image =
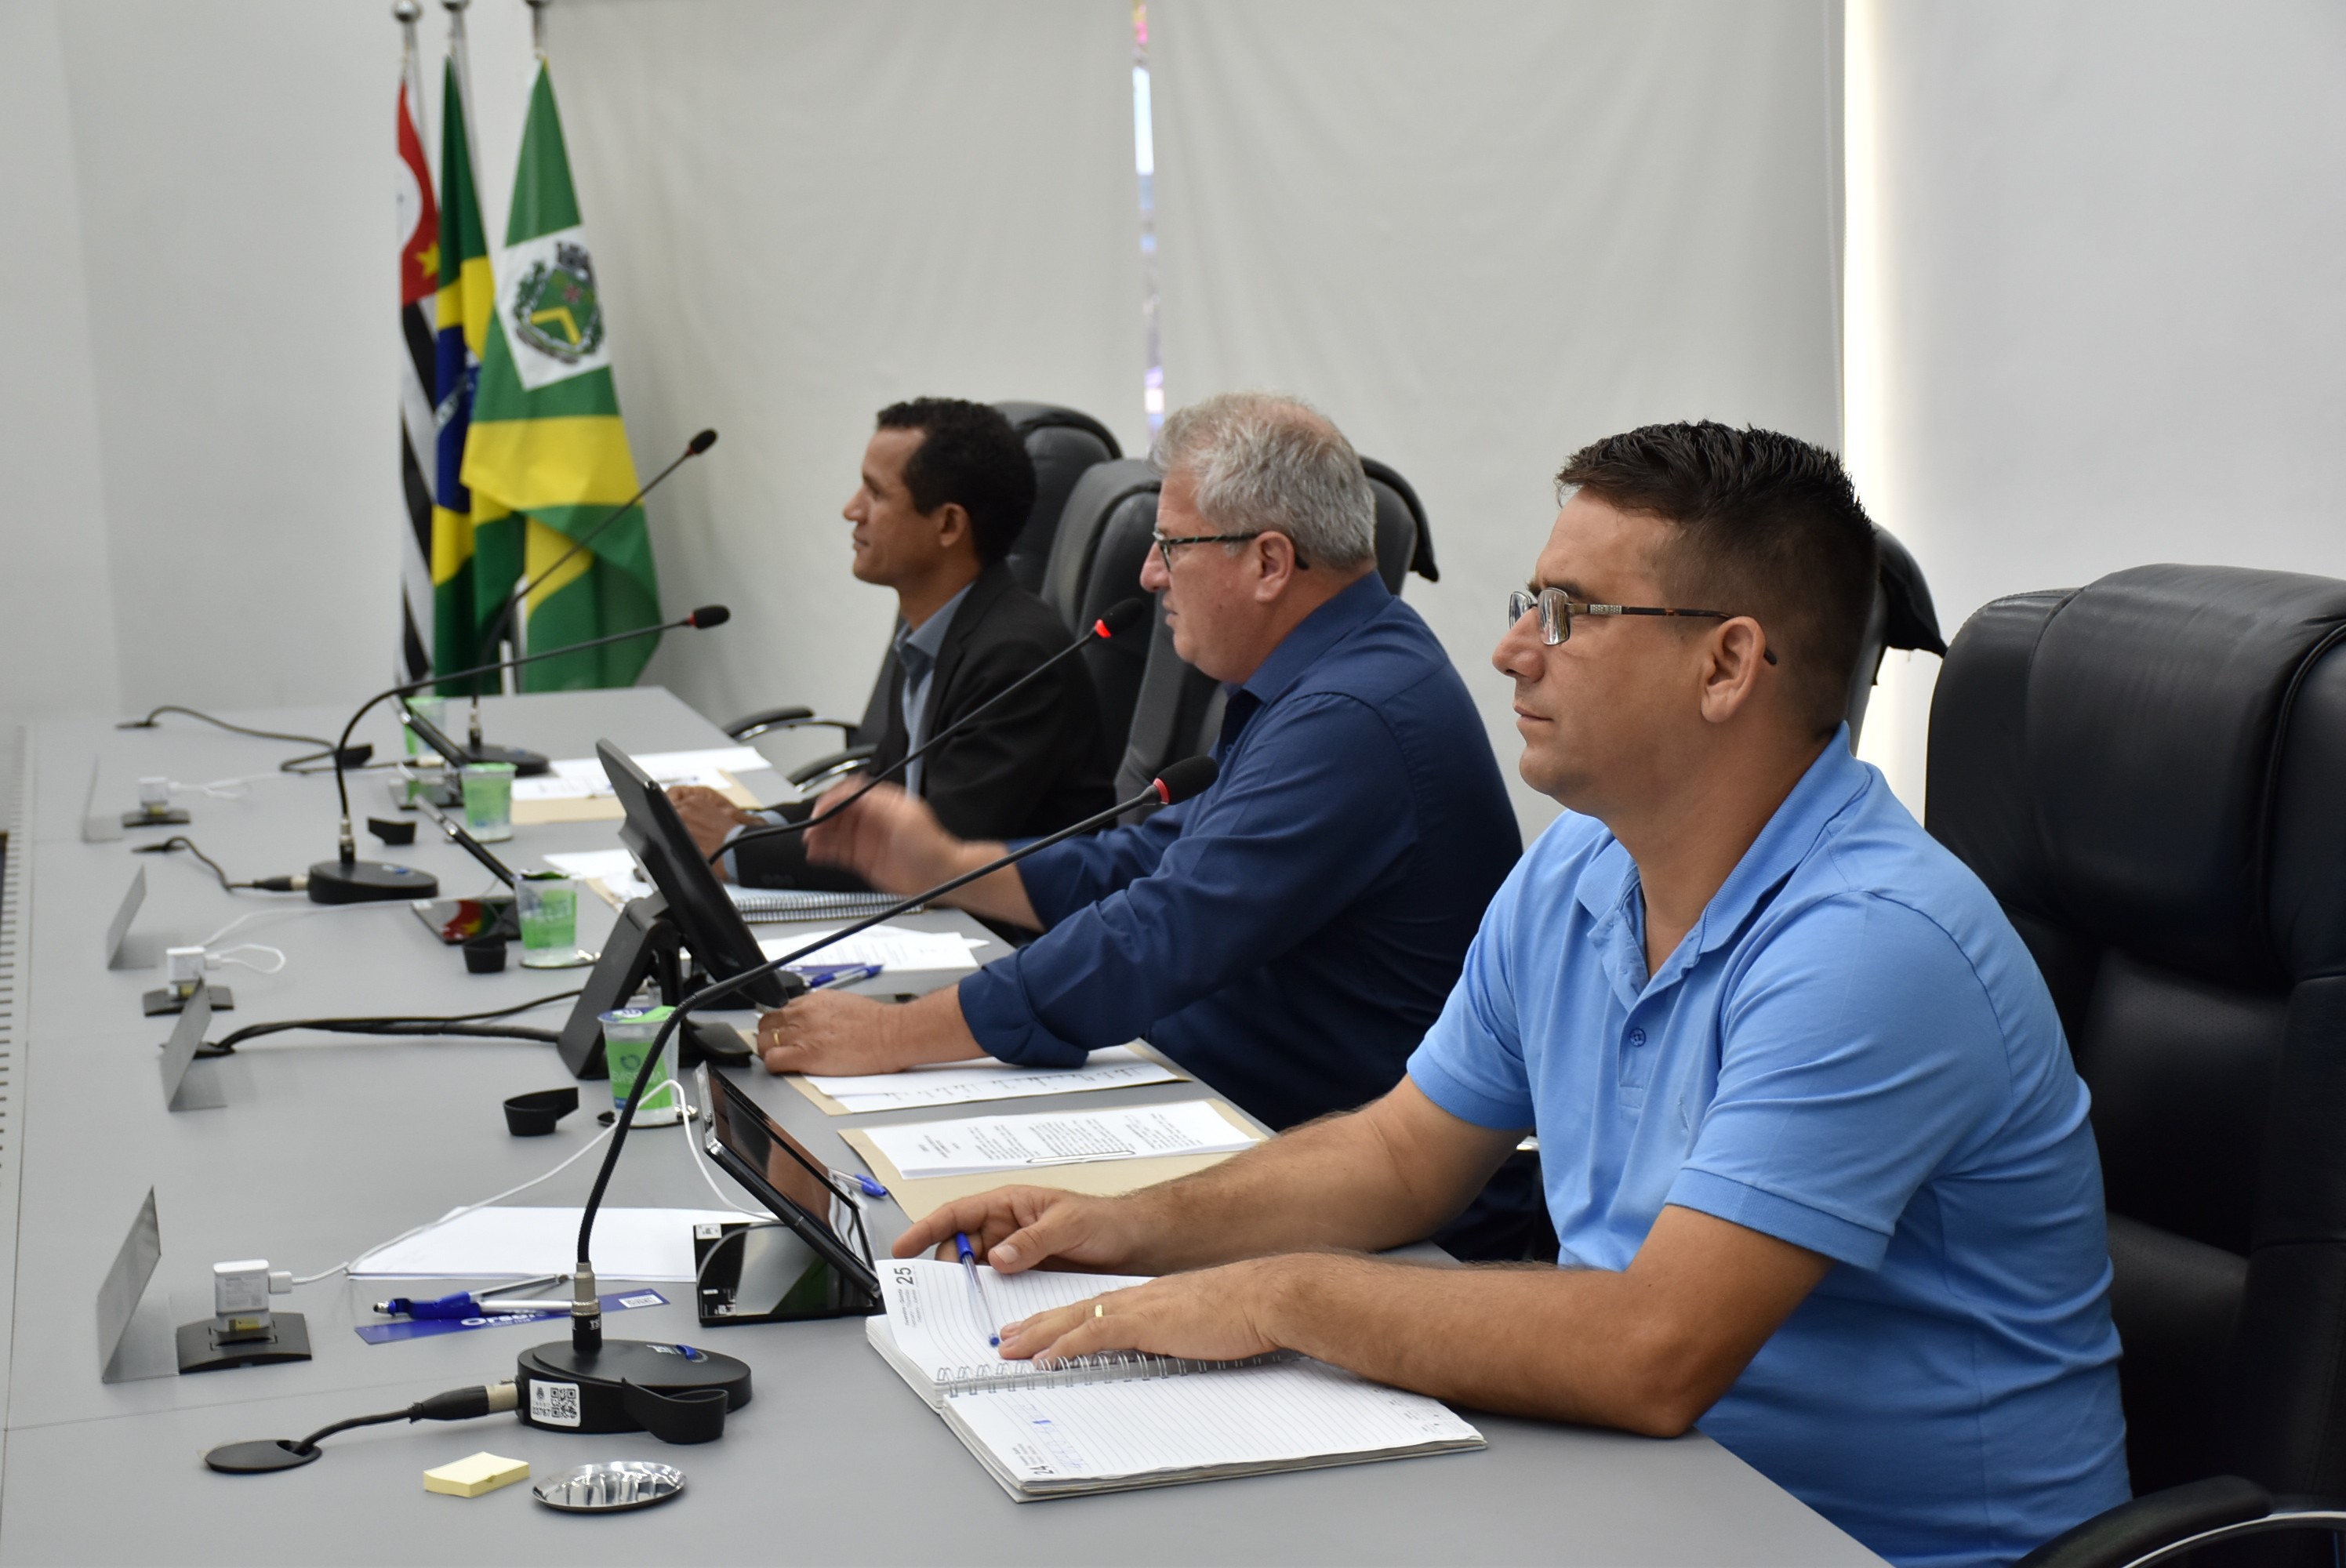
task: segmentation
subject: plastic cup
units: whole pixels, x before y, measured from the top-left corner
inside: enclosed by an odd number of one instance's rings
[[[513,836],[512,794],[515,768],[510,762],[464,763],[460,771],[466,829],[475,839],[484,842],[510,840]]]
[[[444,734],[447,698],[440,697],[413,696],[406,699],[406,707],[431,726]],[[403,724],[402,728],[406,755],[412,759],[437,756],[414,729]]]
[[[577,881],[560,875],[533,874],[521,876],[515,884],[516,908],[522,947],[521,963],[524,967],[557,968],[576,965],[584,957],[577,944]]]
[[[643,1067],[659,1027],[670,1014],[671,1008],[662,1006],[646,1009],[621,1009],[599,1014],[615,1112],[624,1106]],[[672,1125],[679,1119],[678,1091],[669,1072],[671,1052],[664,1052],[653,1070],[651,1083],[638,1111],[634,1125],[647,1126]]]

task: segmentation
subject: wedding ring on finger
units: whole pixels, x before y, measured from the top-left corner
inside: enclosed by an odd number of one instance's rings
[[[1105,1318],[1105,1308],[1104,1303],[1095,1301],[1093,1318],[1097,1320]]]

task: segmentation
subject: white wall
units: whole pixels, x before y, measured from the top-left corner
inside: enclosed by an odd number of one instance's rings
[[[1508,590],[1521,584],[1555,517],[1551,475],[1586,441],[1644,423],[1704,417],[1770,426],[1830,444],[1838,435],[1839,5],[1820,0],[1738,5],[1488,1],[1433,6],[1400,0],[1158,0],[1150,6],[1165,366],[1169,403],[1238,386],[1271,386],[1307,396],[1331,415],[1362,452],[1395,465],[1424,499],[1443,577],[1406,585],[1475,693],[1528,834],[1557,810],[1515,779],[1510,685],[1488,667]]]
[[[2019,590],[2077,585],[2126,565],[2168,560],[2346,574],[2346,10],[2327,0],[1979,0],[1947,5],[1851,0],[1849,453],[1875,515],[1912,546],[1930,580],[1947,635],[1986,599]],[[1865,745],[1917,806],[1933,659],[1894,657]]]
[[[0,508],[0,714],[25,718],[114,708],[119,700],[119,676],[90,349],[78,189],[72,157],[63,49],[53,0],[21,0],[0,7],[0,210],[11,215],[12,240],[0,247],[0,300],[9,300],[5,352],[0,352],[0,476],[9,498]]]

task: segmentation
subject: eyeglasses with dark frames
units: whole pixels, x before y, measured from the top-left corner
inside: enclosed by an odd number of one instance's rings
[[[1159,530],[1152,530],[1152,539],[1168,576],[1173,569],[1173,551],[1181,546],[1215,543],[1226,544],[1248,541],[1260,536],[1266,530],[1243,533],[1198,535],[1169,535]],[[1299,548],[1293,551],[1297,569],[1309,569],[1310,565]]]
[[[1575,616],[1650,616],[1728,619],[1738,618],[1733,613],[1704,609],[1626,606],[1575,601],[1561,588],[1548,585],[1535,593],[1521,588],[1509,593],[1508,624],[1511,629],[1536,607],[1543,643],[1553,647],[1569,640]],[[1770,666],[1779,662],[1773,649],[1763,649],[1763,657]]]

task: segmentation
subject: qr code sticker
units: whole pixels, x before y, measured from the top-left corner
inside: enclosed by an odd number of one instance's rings
[[[619,1306],[632,1309],[665,1305],[665,1298],[656,1292],[644,1292],[638,1294],[624,1296],[619,1298]]]
[[[532,1421],[576,1428],[581,1424],[578,1384],[533,1380],[530,1386],[530,1409]]]

